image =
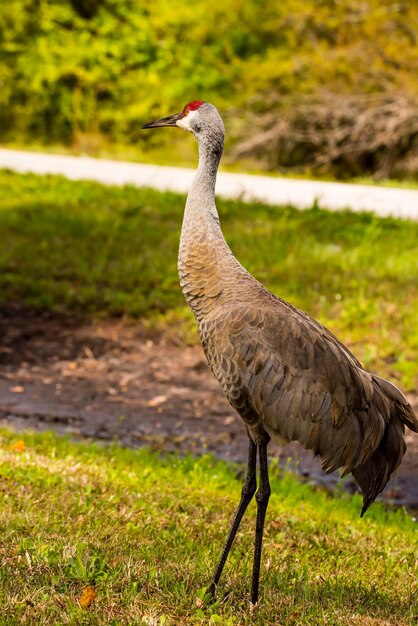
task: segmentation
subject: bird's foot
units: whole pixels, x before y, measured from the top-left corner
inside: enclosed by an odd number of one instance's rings
[[[204,600],[205,604],[213,604],[216,600],[216,586],[214,582],[212,582],[206,590],[204,597]]]

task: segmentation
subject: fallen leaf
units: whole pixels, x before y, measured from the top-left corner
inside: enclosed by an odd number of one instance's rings
[[[24,393],[25,390],[23,386],[21,386],[17,385],[19,386],[14,386],[9,388],[9,392],[14,393]]]
[[[272,520],[271,522],[271,526],[274,528],[280,528],[284,527],[284,523],[281,521],[276,520]]]
[[[151,407],[158,406],[158,405],[163,403],[166,402],[167,398],[167,396],[161,395],[157,396],[156,396],[147,402],[147,405]]]
[[[21,452],[25,450],[26,448],[25,442],[22,440],[18,440],[11,444],[10,449],[16,451]]]
[[[94,354],[91,349],[87,346],[83,346],[83,350],[87,358],[95,360],[95,358]]]
[[[79,601],[80,606],[83,608],[88,608],[92,603],[96,597],[96,593],[93,587],[88,586],[83,589],[78,601]]]

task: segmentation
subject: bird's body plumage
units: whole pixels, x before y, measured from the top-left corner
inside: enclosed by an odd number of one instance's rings
[[[187,200],[181,237],[178,263],[181,287],[198,323],[201,340],[209,364],[229,401],[242,418],[251,441],[256,446],[266,446],[270,438],[280,444],[296,440],[319,456],[324,470],[331,471],[342,468],[343,473],[351,472],[363,491],[364,497],[363,513],[382,490],[393,472],[400,463],[405,451],[404,431],[406,426],[418,432],[418,421],[405,397],[394,385],[366,371],[346,347],[327,329],[309,316],[268,291],[240,265],[224,239],[214,201],[216,175],[222,151],[224,132],[223,123],[214,107],[205,102],[189,119],[183,110],[178,124],[197,135],[199,143],[199,166]],[[236,529],[229,539],[213,582],[217,582]],[[253,584],[253,598],[257,598],[258,573]],[[238,525],[248,501],[240,504]],[[253,488],[253,478],[250,469],[247,479]]]
[[[257,444],[267,434],[278,444],[296,440],[320,457],[324,471],[333,471],[342,467],[343,473],[352,472],[364,493],[366,509],[386,484],[391,474],[401,461],[405,451],[404,425],[418,429],[417,421],[411,407],[401,392],[389,382],[367,372],[345,346],[328,330],[308,315],[272,294],[243,268],[233,255],[223,236],[213,198],[219,152],[209,152],[210,166],[204,144],[198,172],[188,197],[183,225],[179,256],[180,281],[185,296],[197,319],[202,344],[210,366],[229,401],[241,416],[253,441]]]

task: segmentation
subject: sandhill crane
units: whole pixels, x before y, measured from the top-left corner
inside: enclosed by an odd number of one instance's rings
[[[346,347],[327,329],[308,315],[272,294],[247,272],[233,255],[223,236],[215,203],[215,181],[224,143],[224,125],[215,107],[206,102],[192,101],[180,113],[146,124],[143,128],[177,126],[194,134],[199,143],[199,165],[187,198],[181,235],[178,264],[181,288],[197,320],[203,347],[210,367],[229,401],[242,418],[249,438],[248,469],[239,504],[227,540],[208,591],[213,595],[244,512],[256,492],[257,509],[251,599],[253,604],[257,603],[263,528],[270,492],[268,473],[267,446],[270,439],[280,444],[295,440],[321,457],[323,469],[329,473],[341,467],[343,476],[350,471],[364,494],[362,516],[382,490],[402,459],[406,448],[404,437],[405,426],[418,433],[418,421],[404,395],[391,383],[366,371]],[[256,475],[257,453],[259,458],[259,484],[257,492]]]

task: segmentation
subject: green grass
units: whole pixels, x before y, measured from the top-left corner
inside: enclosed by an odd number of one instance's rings
[[[0,287],[2,301],[18,301],[30,306],[64,312],[73,311],[96,316],[128,315],[145,318],[165,328],[174,322],[175,330],[193,341],[197,340],[194,323],[186,307],[179,287],[176,266],[184,196],[145,189],[108,187],[88,182],[73,182],[60,177],[24,176],[4,171],[0,175],[0,231],[3,237],[0,252]],[[350,346],[366,367],[399,381],[404,387],[414,389],[418,384],[418,223],[347,212],[332,213],[315,207],[303,213],[291,207],[274,207],[218,199],[218,207],[226,238],[240,261],[271,290],[322,321]]]
[[[272,492],[265,533],[260,604],[253,612],[248,609],[255,509],[251,504],[229,558],[218,592],[218,600],[213,606],[202,605],[201,599],[224,540],[231,515],[237,503],[241,485],[231,467],[208,456],[199,459],[168,456],[162,458],[146,450],[135,451],[92,444],[77,444],[50,434],[19,436],[3,429],[0,434],[0,485],[2,496],[0,507],[0,625],[112,624],[185,625],[189,624],[258,625],[413,625],[418,615],[417,558],[418,543],[417,524],[401,510],[392,513],[376,503],[363,520],[359,520],[361,497],[333,497],[299,483],[291,475],[272,472]],[[97,597],[88,609],[78,603],[84,588],[93,587]]]

